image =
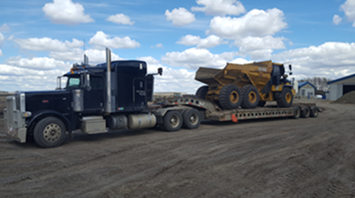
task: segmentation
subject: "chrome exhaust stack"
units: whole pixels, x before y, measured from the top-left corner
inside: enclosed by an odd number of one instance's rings
[[[109,114],[112,112],[111,108],[112,104],[111,95],[111,52],[107,47],[106,49],[106,56],[107,72],[107,92],[106,109],[105,111],[108,115]]]

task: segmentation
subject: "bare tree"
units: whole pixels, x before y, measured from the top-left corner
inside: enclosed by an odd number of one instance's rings
[[[309,78],[303,79],[297,82],[308,82],[312,84],[316,87],[317,90],[328,91],[329,91],[330,86],[326,83],[332,80],[331,79],[323,77],[312,77],[314,78]]]

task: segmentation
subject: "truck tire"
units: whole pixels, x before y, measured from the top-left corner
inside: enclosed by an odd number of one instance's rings
[[[259,99],[259,102],[257,106],[260,107],[264,107],[266,103],[266,101],[260,101]]]
[[[242,100],[241,107],[244,109],[252,109],[258,106],[260,97],[258,91],[256,87],[252,85],[245,85],[242,89]]]
[[[294,112],[293,118],[295,119],[298,119],[300,117],[301,113],[301,109],[297,106],[295,106],[294,108],[293,106]]]
[[[219,98],[219,103],[222,108],[226,110],[235,109],[239,107],[242,101],[242,94],[240,89],[237,85],[231,84],[227,84],[229,85],[225,85],[221,90],[218,96]]]
[[[205,99],[206,96],[208,91],[208,86],[202,86],[198,88],[195,95],[199,98],[204,99]]]
[[[305,106],[301,111],[301,117],[304,118],[308,118],[310,115],[310,110],[308,106]]]
[[[278,106],[281,107],[289,107],[291,106],[293,101],[293,97],[291,89],[289,87],[285,87],[282,91],[279,98],[276,99],[277,103]]]
[[[183,111],[182,118],[183,116],[183,127],[189,129],[195,129],[199,127],[201,121],[201,117],[199,111],[195,109],[185,109],[187,110]]]
[[[310,117],[316,118],[318,115],[319,111],[318,107],[314,106],[315,107],[311,108],[310,115]]]
[[[33,132],[33,136],[35,141],[38,146],[45,148],[55,147],[60,145],[64,142],[66,135],[66,129],[64,123],[59,119],[55,117],[46,117],[39,121],[36,125]]]
[[[163,127],[165,130],[170,132],[177,131],[181,128],[183,122],[181,113],[177,111],[170,111],[164,116],[163,121]]]

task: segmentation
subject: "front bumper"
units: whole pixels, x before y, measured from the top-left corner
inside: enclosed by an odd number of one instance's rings
[[[6,109],[4,109],[4,112],[5,132],[9,137],[18,141],[22,143],[26,143],[26,138],[27,130],[25,122],[25,117],[31,114],[30,112],[26,112],[24,107],[25,103],[24,101],[26,96],[22,93],[17,96],[8,96],[6,100]],[[18,102],[16,102],[16,97],[19,97],[17,98]]]

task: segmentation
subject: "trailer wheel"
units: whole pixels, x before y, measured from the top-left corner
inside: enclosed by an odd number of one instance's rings
[[[242,101],[242,96],[240,88],[236,85],[232,84],[227,84],[229,85],[225,85],[221,90],[218,96],[219,98],[219,102],[222,108],[227,110],[230,109],[235,109],[239,107]]]
[[[33,132],[33,136],[35,141],[37,145],[44,148],[55,147],[60,145],[64,142],[66,135],[66,129],[64,124],[60,119],[53,117],[46,117],[39,121],[36,125]]]
[[[282,91],[280,97],[276,99],[277,103],[278,106],[281,107],[289,107],[291,106],[293,101],[293,97],[291,89],[289,87],[285,87]]]
[[[257,106],[260,107],[264,107],[266,103],[266,101],[260,101],[259,99],[259,102]]]
[[[308,106],[306,106],[302,109],[301,113],[301,117],[304,118],[308,118],[310,115],[310,110]]]
[[[295,119],[298,119],[300,117],[301,113],[301,109],[297,106],[295,106],[294,108],[293,106],[294,112],[293,118]]]
[[[187,109],[183,112],[182,117],[183,115],[183,127],[189,129],[195,129],[199,127],[201,120],[200,112],[195,109]]]
[[[310,117],[316,118],[318,115],[319,110],[318,107],[314,106],[315,107],[311,108],[310,115]]]
[[[177,111],[170,111],[164,116],[163,123],[163,128],[167,131],[171,132],[174,131],[178,131],[181,127],[183,122],[181,113]]]
[[[247,109],[252,109],[256,107],[259,103],[260,96],[259,95],[258,91],[256,87],[252,85],[245,85],[242,89],[242,102],[241,104],[242,108]]]
[[[202,86],[198,88],[195,95],[199,98],[204,99],[205,99],[206,96],[208,91],[208,86]]]

